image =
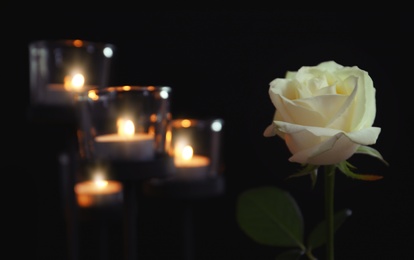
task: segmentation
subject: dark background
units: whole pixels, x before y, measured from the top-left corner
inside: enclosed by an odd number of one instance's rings
[[[112,85],[169,85],[173,90],[171,111],[174,117],[217,117],[225,120],[222,153],[225,169],[223,173],[226,183],[225,192],[218,197],[193,201],[194,259],[272,259],[284,249],[259,245],[244,234],[237,225],[235,211],[237,196],[249,188],[270,185],[286,188],[296,199],[303,213],[307,231],[323,218],[323,196],[321,180],[312,192],[308,177],[285,180],[288,175],[294,173],[299,167],[288,162],[289,153],[281,139],[263,137],[263,131],[271,121],[274,111],[268,95],[269,82],[278,77],[284,77],[286,71],[331,60],[347,66],[357,66],[369,72],[377,90],[377,117],[374,125],[383,129],[375,146],[390,164],[389,168],[373,158],[360,155],[352,159],[360,172],[382,175],[384,179],[374,182],[352,180],[338,173],[336,188],[335,205],[337,209],[350,208],[354,213],[338,231],[335,238],[336,259],[413,259],[413,227],[412,199],[414,182],[411,161],[414,155],[409,125],[413,119],[410,95],[412,87],[412,12],[262,12],[256,11],[216,12],[154,12],[133,11],[127,12],[57,12],[53,15],[29,14],[11,36],[18,35],[19,41],[13,45],[18,53],[13,62],[18,73],[16,86],[25,90],[24,114],[29,127],[30,137],[29,162],[23,166],[36,186],[32,215],[37,226],[36,246],[38,259],[68,259],[66,218],[64,213],[57,156],[66,150],[73,137],[74,126],[55,122],[32,122],[25,112],[30,110],[28,44],[34,40],[77,39],[111,43],[117,47],[110,80]],[[142,196],[139,209],[137,250],[139,259],[183,259],[181,234],[182,229],[181,204],[177,201],[152,199]],[[82,221],[80,233],[80,254],[82,259],[97,259],[99,244],[98,221]],[[107,224],[111,234],[108,249],[110,259],[123,259],[121,218],[116,216]],[[324,249],[315,252],[320,259],[324,259]]]

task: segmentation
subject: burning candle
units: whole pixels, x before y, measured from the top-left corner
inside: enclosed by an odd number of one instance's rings
[[[51,104],[66,104],[74,102],[74,94],[91,89],[97,86],[89,86],[85,85],[85,78],[83,74],[78,72],[76,72],[65,76],[63,80],[63,84],[48,84],[47,101]]]
[[[153,159],[155,155],[154,142],[154,135],[147,133],[135,133],[135,127],[133,121],[128,119],[118,119],[117,123],[118,133],[97,136],[95,139],[95,150],[96,158],[102,159],[119,160],[127,160],[144,161]]]
[[[177,146],[174,160],[174,164],[176,168],[176,173],[178,177],[188,179],[195,179],[202,178],[207,176],[210,163],[210,159],[206,156],[196,155],[193,154],[193,149],[190,145],[186,145],[181,148]]]
[[[78,205],[81,207],[96,207],[114,205],[118,204],[122,202],[122,190],[123,188],[121,183],[117,181],[111,180],[106,180],[101,176],[97,175],[93,180],[91,180],[80,182],[75,185],[75,191]]]
[[[84,88],[85,79],[84,75],[80,73],[72,73],[74,74],[66,75],[63,80],[63,84],[50,84],[49,83],[48,88],[53,91],[64,91],[69,92],[76,91],[80,91]]]

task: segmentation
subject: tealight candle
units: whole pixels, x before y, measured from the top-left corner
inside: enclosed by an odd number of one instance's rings
[[[176,154],[174,158],[174,163],[176,170],[177,177],[188,179],[195,179],[202,178],[207,176],[210,163],[210,159],[206,156],[196,155],[193,154],[193,148],[188,145],[179,150]]]
[[[95,150],[96,158],[100,159],[121,160],[127,160],[144,161],[153,159],[155,155],[154,142],[155,142],[153,134],[145,133],[135,133],[135,127],[133,121],[126,119],[119,119],[117,123],[118,127],[118,133],[95,136]]]
[[[66,104],[74,102],[74,94],[79,92],[88,90],[97,87],[95,86],[89,86],[85,85],[85,78],[83,74],[76,72],[65,76],[63,80],[63,84],[48,84],[47,88],[48,88],[46,101],[50,104]]]
[[[91,180],[80,182],[75,185],[75,191],[78,205],[81,207],[108,206],[117,204],[122,202],[122,185],[120,182],[111,180],[95,179],[97,180]]]

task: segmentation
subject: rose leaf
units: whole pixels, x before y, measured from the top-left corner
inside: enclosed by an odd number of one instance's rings
[[[298,247],[304,250],[303,240],[304,226],[302,214],[296,202],[289,193],[276,187],[267,186],[251,189],[243,192],[238,197],[236,213],[238,223],[243,232],[256,242],[265,245],[285,247]]]

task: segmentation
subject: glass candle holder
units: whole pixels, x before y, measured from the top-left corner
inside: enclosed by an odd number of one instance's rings
[[[191,180],[198,179],[203,179],[216,176],[220,173],[221,169],[220,151],[221,149],[221,133],[224,121],[221,119],[174,119],[171,123],[171,139],[169,145],[169,154],[174,157],[175,176],[180,179],[187,179]]]
[[[36,105],[66,107],[73,107],[75,102],[74,97],[74,93],[88,90],[89,89],[107,87],[110,74],[110,66],[114,57],[115,49],[114,44],[85,41],[76,39],[74,40],[44,40],[32,42],[28,45],[29,51],[30,94],[30,102],[32,106]]]
[[[144,161],[151,161],[162,156],[167,155],[166,142],[167,131],[171,116],[170,113],[170,102],[171,88],[167,86],[114,86],[105,88],[90,90],[77,96],[76,109],[79,122],[78,131],[79,149],[81,159],[91,161],[131,161],[135,162]]]

